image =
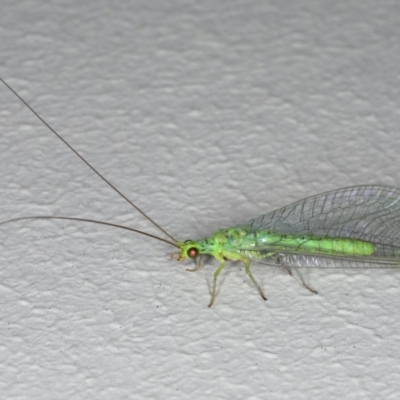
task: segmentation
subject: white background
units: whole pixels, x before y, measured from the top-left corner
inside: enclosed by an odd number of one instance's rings
[[[219,228],[235,225],[301,198],[338,187],[368,183],[400,185],[400,7],[398,1],[172,1],[66,1],[2,0],[0,20],[0,74],[52,125],[105,176],[179,240],[203,238]],[[319,399],[397,399],[400,388],[400,272],[393,270],[305,270],[305,279],[320,292],[314,297],[283,271],[256,264],[251,269],[269,299],[263,302],[238,263],[230,263],[220,278],[217,301],[211,310],[207,308],[215,260],[193,275],[184,271],[193,264],[168,260],[173,247],[125,231],[93,225],[55,221],[36,221],[0,226],[0,398],[5,399]],[[120,223],[157,233],[155,229],[103,183],[4,87],[0,87],[0,219],[40,214],[84,217]]]

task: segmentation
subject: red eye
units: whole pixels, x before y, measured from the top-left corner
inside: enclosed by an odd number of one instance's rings
[[[193,247],[187,250],[187,256],[190,258],[194,258],[198,256],[198,249]]]

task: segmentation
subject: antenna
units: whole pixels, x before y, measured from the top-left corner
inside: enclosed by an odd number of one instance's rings
[[[25,217],[15,218],[0,222],[0,226],[8,223],[15,222],[23,220],[48,219],[67,220],[94,223],[114,227],[127,230],[147,236],[151,238],[156,239],[163,242],[178,248],[180,247],[174,242],[167,240],[146,232],[132,228],[121,225],[100,221],[88,219],[72,217],[56,216],[29,216]]]
[[[51,132],[55,135],[73,152],[95,173],[108,185],[135,209],[141,214],[149,221],[158,229],[171,239],[175,243],[178,241],[151,218],[143,211],[130,200],[121,192],[99,172],[82,156],[53,128],[20,96],[5,80],[0,77],[0,81],[27,107]],[[147,234],[145,235],[151,236]]]

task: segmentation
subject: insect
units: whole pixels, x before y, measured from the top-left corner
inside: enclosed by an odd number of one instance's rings
[[[377,185],[367,185],[342,188],[306,198],[261,216],[245,224],[217,231],[205,239],[178,241],[115,187],[87,161],[61,136],[12,88],[0,77],[1,82],[19,98],[49,129],[53,133],[108,185],[154,225],[167,239],[129,227],[106,222],[75,217],[55,216],[30,216],[1,221],[0,225],[23,220],[36,219],[58,219],[94,223],[128,230],[163,242],[175,247],[178,251],[171,257],[179,261],[199,258],[196,267],[186,271],[196,271],[201,268],[204,255],[212,256],[220,263],[214,274],[209,307],[213,306],[216,296],[217,280],[227,261],[239,261],[244,264],[246,273],[258,291],[262,299],[266,300],[264,293],[250,271],[250,262],[254,261],[281,267],[291,274],[293,269],[305,288],[314,294],[318,293],[307,285],[299,269],[305,267],[400,267],[400,188]]]

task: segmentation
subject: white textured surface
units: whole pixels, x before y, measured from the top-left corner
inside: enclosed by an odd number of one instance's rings
[[[63,1],[3,0],[0,17],[0,75],[11,83],[65,138],[128,196],[179,239],[204,237],[218,228],[237,224],[299,198],[338,187],[365,183],[400,184],[400,10],[398,1],[240,1]],[[0,227],[0,399],[8,399],[289,399],[397,399],[400,388],[400,275],[398,271],[306,271],[307,281],[320,292],[318,296],[309,295],[294,279],[277,270],[254,264],[253,271],[269,300],[264,304],[238,264],[230,264],[220,281],[219,294],[214,309],[207,309],[214,260],[196,274],[185,273],[186,266],[169,260],[169,247],[123,231],[72,223],[40,221]],[[107,187],[60,142],[6,89],[0,86],[0,150],[1,220],[31,214],[62,214],[113,221],[155,231]]]

